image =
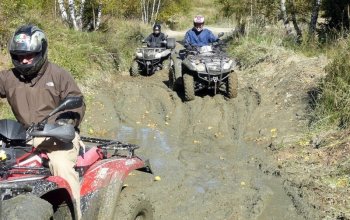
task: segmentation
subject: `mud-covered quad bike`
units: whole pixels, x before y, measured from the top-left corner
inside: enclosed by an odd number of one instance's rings
[[[228,98],[235,98],[237,95],[238,81],[236,72],[234,72],[234,67],[237,65],[235,61],[227,56],[227,54],[222,51],[221,44],[217,42],[210,45],[199,47],[189,47],[172,56],[171,60],[172,65],[169,72],[169,87],[175,90],[179,89],[181,84],[183,85],[185,101],[189,101],[195,99],[195,92],[205,89],[213,90],[215,95],[219,92],[224,91]],[[222,32],[219,36],[220,38],[223,34]]]
[[[131,76],[139,76],[140,74],[149,76],[155,73],[155,71],[162,69],[170,69],[170,56],[174,48],[176,43],[174,38],[168,38],[161,44],[166,45],[163,47],[155,47],[157,48],[147,47],[146,42],[142,42],[144,43],[143,47],[137,48],[133,62],[130,71]]]
[[[0,121],[0,137],[2,144],[0,151],[0,219],[35,219],[39,220],[56,219],[77,219],[77,208],[73,198],[71,189],[66,180],[58,176],[51,175],[48,165],[48,161],[46,153],[27,145],[27,141],[34,137],[53,137],[65,142],[72,142],[75,130],[72,125],[47,124],[47,119],[59,111],[76,108],[82,105],[82,100],[76,97],[72,97],[67,99],[41,122],[37,124],[33,124],[29,129],[25,130],[22,125],[15,121],[6,119]],[[143,160],[135,155],[134,151],[138,146],[113,140],[91,138],[87,137],[80,137],[87,145],[79,155],[75,168],[80,175],[82,219],[125,219],[129,220],[142,219],[148,220],[153,219],[153,207],[143,190],[146,183],[152,184],[153,179],[148,161]]]

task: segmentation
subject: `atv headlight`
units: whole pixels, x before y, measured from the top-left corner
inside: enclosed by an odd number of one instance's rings
[[[161,53],[156,53],[155,55],[155,59],[160,59],[161,57]]]
[[[0,161],[3,161],[7,159],[7,156],[5,151],[4,150],[0,150]]]
[[[194,65],[197,71],[200,72],[205,72],[205,65],[201,63],[199,63],[195,65],[194,63]]]
[[[135,54],[137,58],[141,58],[142,56],[142,52],[136,52]]]
[[[208,65],[207,67],[209,71],[218,72],[220,72],[221,69],[219,65]]]
[[[232,66],[233,61],[231,60],[228,62],[224,63],[223,68],[223,70],[230,70]]]

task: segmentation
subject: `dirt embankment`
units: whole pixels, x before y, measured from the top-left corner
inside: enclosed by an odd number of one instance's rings
[[[86,119],[96,122],[92,129],[95,134],[99,134],[138,144],[143,147],[137,153],[150,160],[155,174],[161,176],[161,181],[155,182],[154,187],[149,190],[156,209],[156,219],[316,219],[319,213],[308,202],[298,197],[293,184],[287,184],[282,168],[273,158],[273,150],[290,143],[294,143],[300,138],[307,123],[306,110],[308,103],[307,91],[316,85],[317,79],[323,75],[323,68],[327,61],[325,58],[309,58],[298,56],[279,49],[275,54],[250,69],[239,72],[239,94],[237,98],[230,100],[221,95],[203,95],[190,102],[182,102],[181,95],[167,88],[167,71],[161,71],[150,77],[132,78],[128,76],[117,77],[111,82],[105,82],[105,89],[101,89],[96,95],[96,101],[88,110]]]

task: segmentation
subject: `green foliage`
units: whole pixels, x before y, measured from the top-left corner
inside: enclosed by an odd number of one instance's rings
[[[330,123],[335,123],[341,127],[348,127],[350,123],[350,56],[350,48],[349,43],[340,51],[338,51],[338,54],[331,63],[327,65],[326,69],[327,75],[321,84],[320,89],[321,93],[319,97],[316,101],[315,118],[315,123],[321,123],[325,124]]]
[[[350,25],[350,21],[349,18],[350,14],[349,10],[350,4],[349,0],[324,0],[323,3],[322,7],[324,11],[323,17],[327,19],[327,28],[331,29],[335,29],[339,30],[343,28],[348,29],[349,29]]]
[[[191,5],[189,1],[183,0],[175,0],[173,1],[166,1],[163,6],[163,10],[160,12],[159,17],[160,20],[165,22],[169,20],[169,19],[173,19],[174,17],[188,13],[191,7]]]
[[[263,28],[257,25],[258,26],[250,26],[249,31],[246,35],[233,40],[229,47],[229,53],[234,57],[238,59],[242,68],[247,68],[252,67],[259,63],[264,61],[274,54],[273,50],[275,46],[281,44],[281,30],[270,27],[269,29]]]
[[[141,13],[140,10],[140,1],[138,0],[104,0],[102,1],[103,5],[103,11],[105,14],[120,18],[127,18],[131,19],[140,18]]]
[[[147,26],[135,20],[130,20],[119,19],[115,20],[110,20],[107,25],[109,28],[102,34],[101,32],[99,38],[98,43],[103,46],[106,51],[114,56],[118,63],[118,70],[123,71],[128,71],[135,51],[136,47],[141,45],[141,40],[144,39],[147,34]]]

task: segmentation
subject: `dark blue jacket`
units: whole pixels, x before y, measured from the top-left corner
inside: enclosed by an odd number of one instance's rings
[[[185,46],[191,45],[194,46],[205,46],[210,44],[208,43],[213,43],[213,42],[217,41],[218,38],[209,30],[208,29],[204,29],[200,32],[198,32],[194,29],[196,28],[193,28],[186,32],[185,39]]]
[[[160,33],[159,35],[156,35],[152,33],[152,34],[149,35],[145,40],[146,43],[147,41],[147,46],[153,48],[164,47],[167,46],[163,44],[162,41],[166,40],[166,37],[164,33]]]

